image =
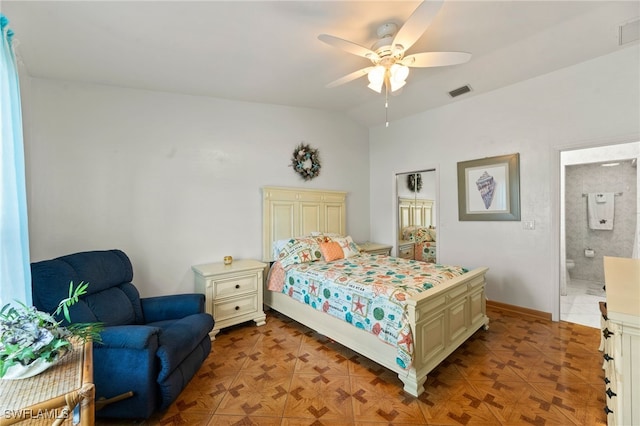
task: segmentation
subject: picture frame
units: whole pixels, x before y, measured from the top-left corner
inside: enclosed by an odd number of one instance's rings
[[[457,163],[459,221],[520,221],[520,187],[519,164],[519,153],[460,162]]]

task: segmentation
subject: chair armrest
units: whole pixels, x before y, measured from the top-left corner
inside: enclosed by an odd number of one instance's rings
[[[102,348],[116,348],[137,349],[141,350],[150,347],[157,348],[159,335],[161,330],[155,327],[140,325],[125,325],[121,326],[116,326],[106,327],[101,333],[102,343],[94,343]]]
[[[141,298],[141,302],[144,318],[146,323],[150,323],[158,321],[179,319],[189,315],[200,313],[204,312],[204,308],[205,298],[204,294],[196,293],[191,293],[187,294],[183,294]]]

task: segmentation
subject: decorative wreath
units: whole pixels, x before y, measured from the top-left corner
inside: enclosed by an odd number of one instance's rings
[[[292,157],[292,166],[297,173],[305,180],[310,180],[319,175],[321,166],[319,158],[319,153],[317,149],[313,149],[307,144],[302,143],[295,148]]]
[[[407,181],[408,187],[411,191],[415,191],[419,192],[421,190],[422,186],[422,178],[420,173],[413,173],[408,175]]]

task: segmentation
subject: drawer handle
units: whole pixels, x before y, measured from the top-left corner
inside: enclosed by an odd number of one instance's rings
[[[241,308],[238,306],[236,306],[235,309],[237,311]]]
[[[237,283],[235,286],[236,289],[239,289],[240,287],[239,283],[238,285]]]
[[[608,388],[606,392],[607,396],[610,398],[615,397],[613,396],[617,396],[617,394],[610,389],[612,388]]]
[[[604,380],[605,384],[609,384],[610,383],[610,379],[607,378],[609,377],[605,377]]]
[[[612,333],[607,329],[609,328],[605,328],[603,331],[603,335],[605,339],[607,339],[612,335],[614,334]]]
[[[610,409],[609,408],[608,406],[605,406],[604,411],[607,416],[609,414],[614,412]]]
[[[603,356],[603,357],[606,361],[610,361],[614,359],[614,358],[605,353]]]

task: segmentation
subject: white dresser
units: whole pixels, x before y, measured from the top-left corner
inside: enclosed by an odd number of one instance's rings
[[[604,266],[607,303],[602,322],[602,335],[600,348],[603,352],[603,367],[605,374],[605,398],[607,402],[606,409],[608,425],[640,425],[640,259],[604,257]]]
[[[195,276],[195,290],[206,295],[206,311],[214,317],[215,323],[214,327],[210,334],[212,341],[221,328],[252,320],[259,326],[264,325],[266,317],[263,308],[263,274],[267,264],[254,260],[234,260],[232,264],[226,266],[221,262],[191,266]]]

